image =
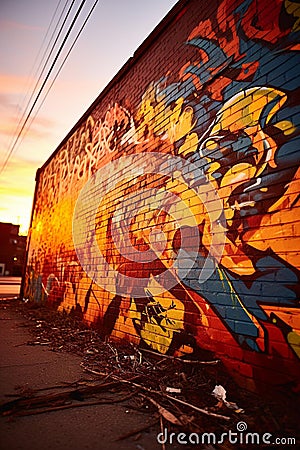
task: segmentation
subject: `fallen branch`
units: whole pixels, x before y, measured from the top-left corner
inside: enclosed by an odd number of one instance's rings
[[[161,414],[160,416],[160,428],[162,435],[164,434],[163,419]],[[162,445],[162,450],[166,450],[165,442],[164,441],[160,444]]]
[[[25,345],[33,346],[36,345],[50,345],[51,343],[51,341],[28,341]]]
[[[212,413],[204,409],[203,409],[179,399],[171,396],[167,394],[164,396],[174,401],[189,407],[193,409],[206,415],[211,416],[218,418],[220,418],[226,420],[230,420],[230,417],[214,413]]]
[[[82,379],[72,382],[61,382],[64,384],[59,385],[55,385],[47,387],[33,389],[21,386],[14,388],[19,391],[19,394],[6,394],[5,397],[22,398],[32,398],[36,393],[43,392],[53,390],[58,390],[63,389],[65,390],[69,388],[77,388],[81,386],[83,387],[92,386],[99,386],[99,382],[95,382],[94,380],[89,380]],[[101,381],[103,382],[108,378],[106,377]]]
[[[193,360],[183,359],[181,358],[168,355],[166,355],[152,351],[152,350],[145,349],[141,349],[142,352],[146,352],[157,356],[161,358],[163,358],[175,360],[179,361],[183,363],[193,364],[208,365],[214,365],[220,362],[220,360],[205,361]]]
[[[26,416],[43,414],[45,413],[74,408],[83,407],[93,406],[97,405],[108,404],[119,403],[131,398],[131,397],[136,394],[132,393],[128,395],[118,399],[112,400],[100,400],[89,402],[74,403],[66,405],[64,405],[37,410],[29,411],[20,411],[15,414],[18,416]]]
[[[107,377],[108,375],[108,374],[98,371],[91,369],[87,367],[82,363],[80,365],[85,371],[94,375],[100,376],[104,376]]]
[[[143,395],[144,399],[145,398],[157,407],[158,411],[162,417],[163,417],[169,422],[173,424],[178,426],[182,426],[182,424],[178,418],[172,413],[165,408],[163,407],[153,399],[151,397],[147,397]]]
[[[118,377],[114,376],[112,376],[112,378],[118,380],[122,383],[126,383],[132,385],[145,391],[160,395],[170,399],[176,402],[180,403],[193,409],[206,415],[226,420],[230,420],[230,417],[214,413],[212,413],[204,409],[200,408],[196,406],[183,401],[171,396],[160,391],[152,390],[132,381],[128,380],[123,380]]]
[[[0,405],[0,413],[3,415],[8,415],[13,414],[16,410],[24,408],[35,408],[52,402],[74,400],[83,400],[85,396],[97,393],[105,389],[109,389],[118,386],[120,383],[120,381],[113,381],[106,383],[102,383],[92,386],[88,386],[54,394],[42,395],[35,397],[24,399],[25,398],[20,398]],[[135,379],[139,378],[139,375],[132,378]]]

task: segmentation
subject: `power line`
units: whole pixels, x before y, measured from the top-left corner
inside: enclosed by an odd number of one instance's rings
[[[24,106],[26,100],[29,94],[30,86],[29,87],[30,77],[33,75],[33,78],[35,78],[38,72],[45,57],[46,53],[48,49],[54,33],[56,30],[59,22],[66,6],[69,0],[67,0],[54,31],[51,36],[46,49],[44,52],[40,62],[37,68],[33,74],[34,68],[37,62],[43,47],[51,28],[53,22],[57,12],[62,0],[59,1],[53,14],[49,24],[38,52],[33,63],[32,67],[28,76],[27,90],[21,106],[18,107],[22,110]],[[9,143],[7,153],[8,153],[11,146],[13,142],[14,138],[18,131],[18,129],[24,117],[29,104],[30,100],[29,100],[20,118],[19,119]]]
[[[15,137],[21,124],[24,118],[36,91],[39,84],[40,84],[43,74],[53,52],[57,42],[62,32],[64,26],[68,18],[72,8],[76,0],[73,0],[68,10],[63,22],[57,35],[55,41],[52,45],[51,49],[41,71],[33,89],[29,99],[19,120],[16,128],[14,134]],[[39,70],[40,66],[49,47],[50,43],[57,28],[58,23],[54,31],[51,36],[49,43],[46,49],[38,69]],[[58,22],[59,23],[69,0],[66,0],[65,5]],[[12,137],[8,152],[9,155],[14,138]],[[4,169],[0,173],[1,174]]]
[[[62,69],[71,52],[74,47],[84,28],[89,19],[99,0],[95,0],[95,1],[89,13],[80,29],[75,38],[70,48],[61,64],[44,97],[35,114],[31,121],[27,130],[28,132],[28,130],[35,119],[40,110],[44,103],[49,93],[52,88]],[[22,137],[24,138],[26,134]]]
[[[79,15],[86,1],[87,0],[82,0],[82,1],[69,28],[65,37],[55,57],[54,61],[53,61],[49,70],[40,88],[32,106],[31,107],[21,128],[15,140],[1,169],[0,174],[1,175],[5,169],[10,158],[17,144],[24,129],[41,94],[47,82],[56,63],[74,26]]]
[[[45,58],[47,52],[50,46],[52,40],[61,20],[66,8],[69,1],[70,0],[66,0],[62,10],[56,24],[54,29],[48,42],[46,49],[45,49],[37,69],[35,73],[36,76]],[[53,18],[50,24],[45,37],[41,46],[41,47],[42,48],[45,41],[47,35],[48,35],[50,27],[51,27],[54,17]],[[56,11],[57,11],[62,0],[59,0],[59,2],[55,11],[54,16],[56,15]],[[37,56],[34,65],[36,62],[37,58],[38,58],[41,51],[41,49],[40,50]]]

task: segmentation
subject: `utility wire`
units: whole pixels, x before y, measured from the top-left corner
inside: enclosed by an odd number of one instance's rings
[[[22,140],[24,139],[29,129],[36,117],[44,103],[48,95],[54,84],[62,69],[70,54],[74,47],[84,28],[97,4],[99,0],[95,0],[95,1],[89,13],[80,29],[75,38],[72,45],[66,55],[60,66],[45,95],[35,114],[30,123],[25,134],[23,136]]]
[[[29,94],[30,87],[29,82],[30,84],[30,77],[32,76],[34,69],[46,40],[57,12],[62,0],[59,1],[50,21],[45,35],[44,36],[42,43],[36,56],[28,77],[28,80],[26,94],[23,100],[21,105],[19,107],[21,111],[24,106],[26,100]],[[50,39],[47,47],[37,68],[34,73],[33,78],[35,78],[39,70],[44,59],[49,46],[54,34],[61,19],[61,15],[53,33]],[[11,138],[8,147],[7,154],[11,146],[14,138],[17,133],[20,124],[25,114],[28,104],[27,105],[22,116],[19,120],[17,125]],[[69,0],[66,0],[66,4],[67,4]]]
[[[56,63],[74,26],[79,15],[86,1],[87,0],[82,0],[82,1],[69,28],[65,37],[55,57],[54,61],[53,61],[44,81],[41,86],[35,99],[33,104],[30,109],[22,126],[17,136],[1,169],[0,174],[1,175],[5,169],[9,160],[24,129],[41,94],[47,82]]]
[[[34,75],[33,72],[35,67],[38,61],[44,45],[45,43],[55,18],[57,12],[62,1],[63,0],[59,0],[59,1],[54,12],[43,40],[39,50],[35,58],[32,68],[30,72],[29,77],[33,74],[33,77],[34,79],[38,75],[39,71],[44,60],[46,56],[46,54],[50,46],[52,40],[60,22],[66,8],[67,4],[69,0],[66,0],[65,4],[61,12],[47,45],[45,49],[38,65],[34,73]],[[25,99],[27,97],[28,93],[27,91]]]
[[[70,0],[66,0],[62,10],[56,24],[54,29],[48,42],[46,49],[45,49],[37,69],[35,73],[36,76],[41,67],[42,63],[44,60],[47,52],[53,39],[58,27],[66,8],[69,1]],[[49,28],[51,27],[53,21],[52,19],[47,32],[47,33],[44,39],[41,47],[42,48],[46,38],[49,32]],[[59,0],[59,2],[55,11],[54,16],[55,16],[60,4],[62,0]],[[35,60],[34,64],[35,64],[38,58],[41,51],[41,48],[40,50]]]
[[[57,35],[55,41],[52,46],[49,54],[45,62],[38,78],[27,103],[22,115],[19,120],[16,129],[14,133],[14,135],[16,135],[19,128],[26,115],[26,111],[27,111],[33,98],[39,84],[40,84],[43,74],[48,63],[53,52],[57,42],[62,32],[64,26],[68,18],[72,8],[76,0],[73,0],[68,10],[63,22]],[[14,145],[12,145],[14,138],[12,138],[10,146],[14,147]],[[69,0],[67,0],[64,9],[65,9],[66,6]],[[4,169],[0,171],[0,175],[2,173]],[[10,154],[10,148],[7,153]],[[23,131],[22,127],[21,129],[21,133]],[[50,38],[52,39],[53,34]],[[5,165],[7,163],[4,163],[4,167]],[[48,49],[50,43],[47,48]],[[63,10],[62,15],[64,11],[64,10]]]

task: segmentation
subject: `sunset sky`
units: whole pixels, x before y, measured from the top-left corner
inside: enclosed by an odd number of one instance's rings
[[[32,204],[36,171],[47,159],[81,116],[111,79],[176,2],[176,0],[99,0],[98,4],[43,105],[29,129],[25,129],[22,139],[16,147],[9,162],[0,176],[0,222],[10,222],[20,224],[22,233],[26,233],[28,229]],[[1,0],[0,5],[0,172],[16,135],[16,128],[40,73],[41,68],[37,71],[42,56],[66,0]],[[87,0],[78,21],[58,62],[58,68],[95,0]],[[46,41],[42,43],[56,8],[57,12]],[[56,73],[56,69],[45,88],[45,93]],[[82,0],[76,0],[74,10],[76,11]],[[39,101],[32,115],[33,118],[40,104]]]

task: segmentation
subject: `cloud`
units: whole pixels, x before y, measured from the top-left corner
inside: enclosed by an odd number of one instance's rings
[[[21,30],[38,31],[43,30],[43,28],[38,26],[34,26],[23,23],[18,22],[14,21],[4,20],[0,20],[0,29],[1,27],[2,31],[13,30]]]
[[[17,75],[13,75],[5,73],[0,73],[0,94],[16,94],[25,93],[27,90],[29,85],[33,85],[34,79],[27,76]]]
[[[1,94],[0,92],[0,107],[5,108],[10,108],[14,105],[11,104],[10,96],[9,95]],[[0,89],[1,91],[1,87],[0,85]]]
[[[1,175],[1,185],[0,189],[9,188],[18,184],[20,180],[26,178],[30,179],[34,176],[37,166],[37,161],[29,161],[22,157],[12,157],[9,162],[7,166],[5,171]],[[0,169],[3,163],[3,158],[1,158],[0,163]]]
[[[0,187],[0,195],[4,198],[6,197],[15,202],[17,200],[15,199],[28,198],[28,197],[32,198],[33,191],[32,186],[24,185],[26,186],[19,186],[15,185],[17,186],[12,186],[8,189],[6,188]]]
[[[10,170],[14,171],[18,171],[18,170],[22,171],[26,171],[31,169],[35,163],[34,161],[30,161],[25,158],[24,156],[14,156],[10,161]]]
[[[22,133],[22,135],[30,139],[34,139],[44,137],[50,134],[51,130],[54,126],[55,122],[45,117],[37,117],[33,121],[32,125],[30,125],[30,118]],[[16,126],[20,120],[12,115],[11,117],[7,117],[4,121],[0,122],[0,134],[6,136],[10,136],[12,137],[16,135]]]
[[[13,158],[10,162],[5,171],[1,174],[0,193],[1,204],[0,209],[0,221],[17,222],[21,224],[22,228],[25,232],[28,227],[33,197],[35,181],[36,163],[27,161],[22,158]]]
[[[24,176],[28,180],[34,179],[37,168],[41,166],[44,162],[46,158],[44,154],[36,151],[36,149],[31,151],[27,148],[24,148],[21,155],[15,154],[9,159],[8,163],[2,173],[1,172],[8,153],[8,150],[0,152],[0,187],[10,187],[20,182],[22,185]]]
[[[9,197],[9,196],[5,198],[4,206],[0,207],[0,222],[6,222],[20,224],[20,230],[22,234],[27,234],[31,215],[32,203],[33,195],[26,197]]]

